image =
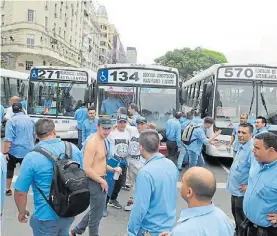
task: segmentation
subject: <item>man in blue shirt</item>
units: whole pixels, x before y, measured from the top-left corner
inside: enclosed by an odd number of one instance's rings
[[[138,112],[138,107],[135,103],[131,103],[128,108],[128,112],[131,114],[132,118],[133,119],[128,119],[129,122],[131,126],[136,126],[136,121],[140,116]]]
[[[128,236],[140,236],[147,235],[156,236],[165,231],[171,231],[175,223],[176,215],[177,187],[176,189],[179,173],[173,162],[169,160],[159,153],[159,146],[160,142],[158,133],[155,130],[149,129],[141,132],[139,138],[140,150],[142,155],[146,160],[145,165],[140,169],[136,178],[135,187],[134,203],[129,220],[128,229]]]
[[[0,113],[1,125],[2,127],[2,123],[4,119],[4,115],[5,111],[3,106],[0,104]]]
[[[185,145],[182,141],[181,143],[181,147],[180,152],[178,157],[177,166],[179,171],[182,171],[182,166],[184,162],[188,163],[188,153],[186,149]],[[193,116],[193,112],[188,112],[185,121],[181,123],[181,135],[186,127],[192,122]]]
[[[85,141],[89,135],[97,132],[98,118],[96,116],[96,112],[94,107],[89,107],[88,110],[88,118],[90,119],[86,119],[83,123],[82,128],[82,143],[85,142]]]
[[[181,195],[183,199],[188,203],[188,207],[181,211],[179,221],[178,219],[177,224],[174,228],[171,233],[167,232],[162,233],[161,236],[186,236],[184,235],[193,236],[233,236],[234,233],[233,226],[226,214],[220,209],[214,206],[212,199],[216,191],[216,181],[214,176],[211,171],[201,167],[194,167],[186,171],[182,179]]]
[[[195,128],[193,131],[191,138],[191,142],[189,145],[185,145],[188,151],[189,159],[189,168],[196,166],[203,166],[204,164],[204,160],[202,154],[202,149],[203,145],[211,144],[214,139],[221,133],[221,130],[216,131],[213,136],[212,136],[208,139],[204,131],[204,128],[208,129],[211,128],[214,123],[214,119],[210,117],[205,117],[203,123],[204,121],[203,126],[199,125],[199,127]],[[193,120],[192,123],[194,123]]]
[[[0,221],[0,235],[2,232],[2,218],[4,207],[5,194],[6,186],[6,182],[7,168],[7,164],[5,155],[4,155],[0,152],[0,162],[1,180],[1,191],[0,195],[1,201]]]
[[[14,172],[17,163],[21,164],[25,155],[29,153],[34,147],[35,137],[34,125],[34,121],[28,116],[23,113],[22,103],[14,103],[12,106],[12,111],[15,115],[7,121],[5,129],[4,149],[4,153],[8,161],[7,168],[7,172],[6,195],[11,196],[12,194],[11,185]]]
[[[115,115],[120,107],[124,107],[124,106],[120,100],[113,95],[112,94],[108,94],[108,98],[103,101],[101,105],[101,114],[106,115]]]
[[[231,195],[231,202],[232,212],[235,222],[235,228],[236,236],[239,236],[240,228],[241,223],[245,220],[245,216],[243,212],[243,198],[247,187],[250,167],[253,156],[252,149],[253,151],[253,126],[249,123],[241,123],[238,128],[238,139],[240,144],[238,148],[238,151],[230,169],[230,172],[228,177],[226,189]]]
[[[33,231],[33,235],[37,236],[52,235],[68,235],[70,225],[71,225],[75,217],[61,218],[59,217],[45,200],[39,191],[38,188],[42,190],[46,197],[49,198],[50,189],[53,175],[53,163],[40,153],[31,151],[25,157],[21,167],[20,173],[15,184],[15,201],[19,212],[18,215],[18,219],[20,223],[27,223],[28,220],[26,216],[27,212],[26,208],[27,200],[27,196],[30,186],[32,185],[34,200],[34,213],[30,219],[30,225]],[[56,137],[56,134],[54,122],[50,119],[41,119],[36,122],[35,128],[36,134],[40,141],[37,145],[38,146],[45,148],[55,155],[64,158],[65,148],[65,143]],[[78,162],[82,168],[83,166],[83,162],[81,153],[75,145],[72,144],[72,160]]]
[[[166,124],[166,136],[167,140],[166,144],[168,152],[168,158],[175,162],[175,160],[181,147],[181,126],[180,121],[179,121],[182,116],[182,114],[181,112],[177,112],[174,118],[168,120]]]
[[[248,226],[248,231],[247,236],[258,236],[262,235],[273,236],[277,236],[277,196],[276,198],[277,190],[277,135],[268,132],[257,135],[254,140],[254,147],[253,151],[256,159],[251,162],[251,166],[249,174],[248,185],[244,197],[243,206],[243,210],[249,222],[246,222]]]
[[[85,120],[88,119],[88,110],[85,103],[82,103],[81,107],[76,110],[74,115],[74,119],[77,120],[78,137],[78,146],[80,150],[82,147],[82,126]]]
[[[267,125],[267,121],[265,117],[261,116],[258,116],[256,119],[255,124],[255,128],[256,128],[254,133],[255,137],[256,135],[268,132],[266,125]]]

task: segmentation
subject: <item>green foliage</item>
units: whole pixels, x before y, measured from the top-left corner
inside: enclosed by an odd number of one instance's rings
[[[165,55],[155,59],[155,62],[161,65],[177,68],[179,72],[181,79],[184,80],[192,76],[196,72],[200,72],[198,71],[204,70],[215,64],[226,63],[227,61],[226,57],[222,53],[215,51],[198,47],[192,50],[193,49],[188,48],[176,49],[172,51],[168,51]]]

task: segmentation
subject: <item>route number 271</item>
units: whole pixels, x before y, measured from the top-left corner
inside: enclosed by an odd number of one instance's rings
[[[129,76],[128,72],[124,71],[122,71],[118,73],[118,71],[114,71],[109,75],[113,77],[113,81],[117,82],[115,81],[119,80],[120,81],[125,81],[132,80],[137,81],[139,80],[138,73],[139,72],[135,72]]]

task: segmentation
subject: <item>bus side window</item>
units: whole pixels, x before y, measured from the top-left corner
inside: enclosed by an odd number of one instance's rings
[[[213,84],[212,82],[208,82],[204,84],[203,89],[202,99],[201,114],[201,118],[205,117],[209,115],[210,117],[212,114],[212,100]]]

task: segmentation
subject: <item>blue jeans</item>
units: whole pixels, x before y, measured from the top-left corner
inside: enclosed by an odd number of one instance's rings
[[[184,161],[187,162],[188,162],[188,152],[184,144],[182,142],[181,146],[180,151],[178,158],[177,165],[178,169],[182,169],[182,165]]]
[[[82,147],[82,130],[78,129],[78,147],[81,151]]]
[[[189,168],[197,166],[202,166],[200,167],[204,166],[205,162],[204,163],[204,158],[203,158],[202,154],[203,153],[197,154],[194,152],[189,150],[188,152],[189,160]]]
[[[69,231],[70,227],[74,220],[74,217],[65,218],[61,218],[54,220],[48,220],[44,221],[38,220],[33,214],[30,219],[30,226],[32,227],[33,233],[34,236],[69,236]]]

